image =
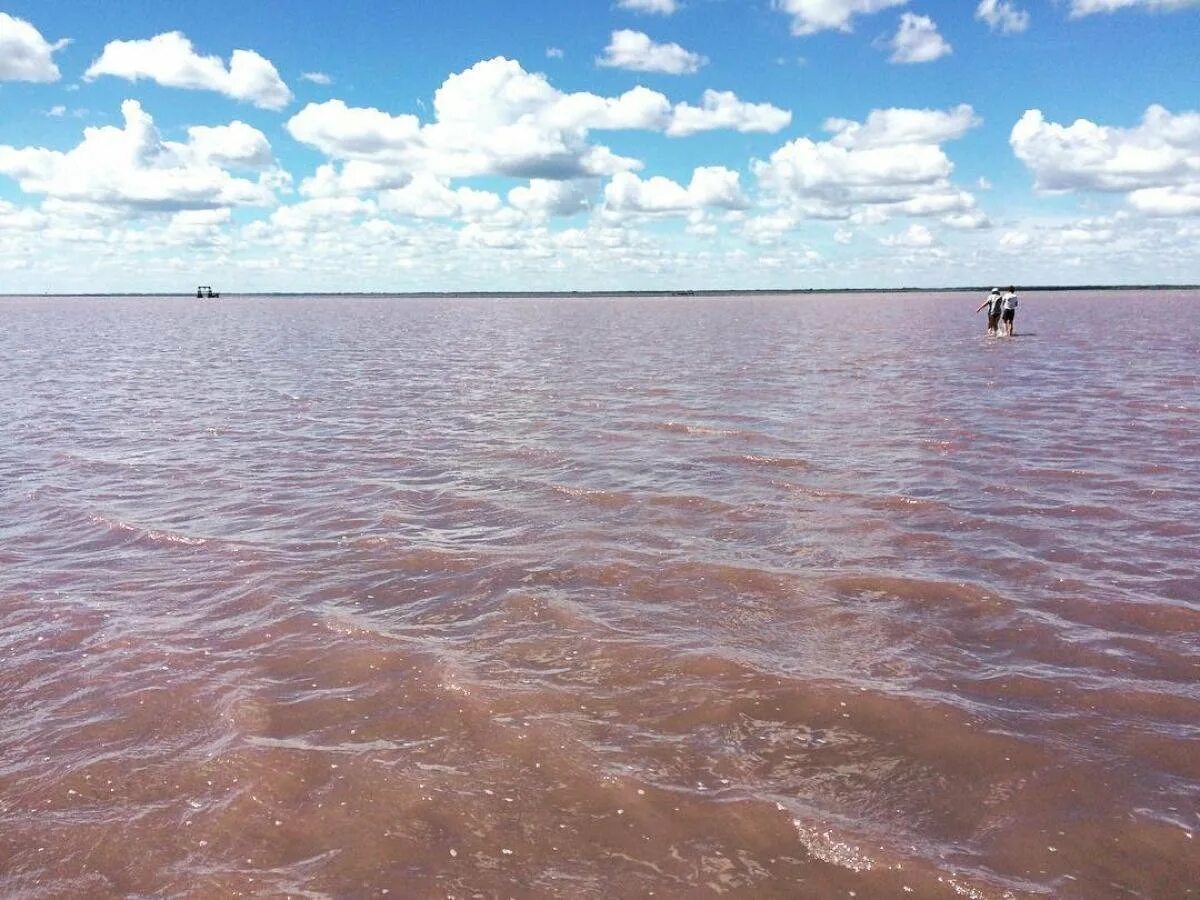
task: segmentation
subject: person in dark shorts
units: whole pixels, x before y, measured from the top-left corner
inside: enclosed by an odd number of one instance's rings
[[[986,307],[988,311],[987,314],[987,333],[994,334],[998,332],[1001,315],[1001,293],[999,288],[993,288],[988,297],[981,306],[977,309],[977,313]]]
[[[1012,336],[1014,332],[1015,315],[1019,302],[1014,287],[1010,286],[1008,290],[1001,296],[1001,320],[1007,336]]]

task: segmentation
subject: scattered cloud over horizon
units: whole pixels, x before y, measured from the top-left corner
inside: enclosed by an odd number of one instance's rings
[[[816,282],[888,283],[902,267],[907,279],[1026,266],[1103,278],[1105,273],[1155,272],[1154,280],[1198,279],[1195,247],[1200,237],[1200,116],[1178,77],[1134,80],[1146,113],[1110,116],[1088,100],[1105,70],[1085,70],[1098,82],[1060,86],[1008,60],[1035,60],[1028,0],[971,0],[954,7],[907,0],[769,0],[752,31],[739,35],[735,4],[616,0],[588,8],[588,30],[511,35],[529,57],[455,62],[431,55],[415,73],[385,54],[334,78],[264,30],[235,38],[250,49],[206,56],[179,30],[140,40],[110,40],[104,29],[136,34],[115,12],[89,32],[65,15],[39,23],[0,15],[0,286],[22,288],[10,273],[45,272],[46,284],[66,284],[80,272],[109,274],[115,286],[185,272],[199,259],[269,289],[299,277],[316,288],[392,286],[398,274],[426,287],[660,284],[700,271],[713,283],[764,284],[802,274]],[[1167,12],[1200,11],[1200,0],[1065,0],[1037,7],[1038,43],[1096,32],[1078,21],[1109,12],[1169,50]],[[749,38],[764,43],[763,66],[747,65],[730,50]],[[313,87],[298,108],[278,70]],[[42,35],[52,29],[77,36],[70,52]],[[941,60],[936,70],[892,69],[888,64]],[[207,94],[161,93],[145,82]],[[1007,114],[997,98],[1028,101]],[[1055,88],[1053,108],[1036,91]],[[810,68],[791,67],[798,51]]]
[[[147,40],[112,41],[105,46],[100,56],[83,75],[86,82],[105,76],[111,76],[133,81],[145,78],[167,87],[212,91],[270,110],[280,110],[292,100],[292,94],[271,62],[252,50],[233,50],[228,67],[218,55],[200,56],[182,31],[162,33]]]

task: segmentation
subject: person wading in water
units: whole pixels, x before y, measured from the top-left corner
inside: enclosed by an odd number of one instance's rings
[[[1010,286],[1008,290],[1001,296],[1001,311],[1002,321],[1006,336],[1013,336],[1014,332],[1014,327],[1015,315],[1019,302],[1013,286]]]
[[[988,311],[987,316],[987,333],[994,334],[998,332],[999,325],[1001,314],[1001,293],[999,288],[993,288],[984,302],[981,306],[977,308],[977,313],[987,307]]]

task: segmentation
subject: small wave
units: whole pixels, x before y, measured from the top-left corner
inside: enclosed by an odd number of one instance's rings
[[[872,508],[886,511],[921,510],[943,510],[947,508],[946,504],[936,500],[898,495],[897,496],[879,497],[867,501],[866,505]]]
[[[773,469],[810,471],[815,468],[814,464],[807,460],[795,457],[785,457],[750,454],[739,454],[717,457],[712,461],[724,464],[737,464],[761,467]]]
[[[735,513],[745,508],[706,496],[691,494],[665,494],[649,498],[648,502],[654,506],[678,510],[691,513],[699,512],[717,515],[726,515]]]
[[[821,831],[805,824],[794,817],[792,823],[803,845],[811,856],[823,862],[844,868],[857,873],[869,871],[875,867],[875,861],[856,846],[836,839],[829,830]],[[775,804],[780,811],[787,812],[786,808],[781,804]]]
[[[551,489],[555,493],[568,498],[581,501],[598,506],[614,508],[626,506],[637,501],[634,495],[626,492],[600,489],[555,485]]]
[[[702,436],[736,438],[746,440],[763,440],[764,435],[754,432],[737,429],[726,429],[695,425],[672,421],[656,423],[652,426],[659,430],[675,433]]]
[[[145,540],[155,544],[177,545],[184,546],[206,546],[212,539],[187,535],[182,533],[164,529],[146,528],[120,519],[98,514],[92,514],[88,517],[92,523],[103,526],[111,531],[131,535],[140,540]]]
[[[827,579],[825,583],[835,594],[860,599],[897,600],[909,603],[971,607],[995,607],[1011,608],[1012,602],[969,583],[932,580],[879,574],[838,576]]]

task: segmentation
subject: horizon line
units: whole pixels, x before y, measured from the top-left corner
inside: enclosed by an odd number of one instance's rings
[[[883,287],[727,289],[723,288],[701,289],[570,290],[459,291],[453,290],[405,291],[374,290],[370,291],[301,291],[271,290],[240,292],[220,292],[218,299],[237,297],[336,297],[461,298],[617,297],[638,296],[667,297],[820,294],[898,293],[947,293],[986,292],[992,289],[987,285],[935,287]],[[1018,285],[1020,291],[1033,292],[1115,291],[1122,290],[1200,290],[1200,284],[1139,283],[1135,284]],[[0,292],[0,298],[28,298],[47,297],[60,298],[151,297],[196,299],[194,292],[140,291],[44,292]]]

